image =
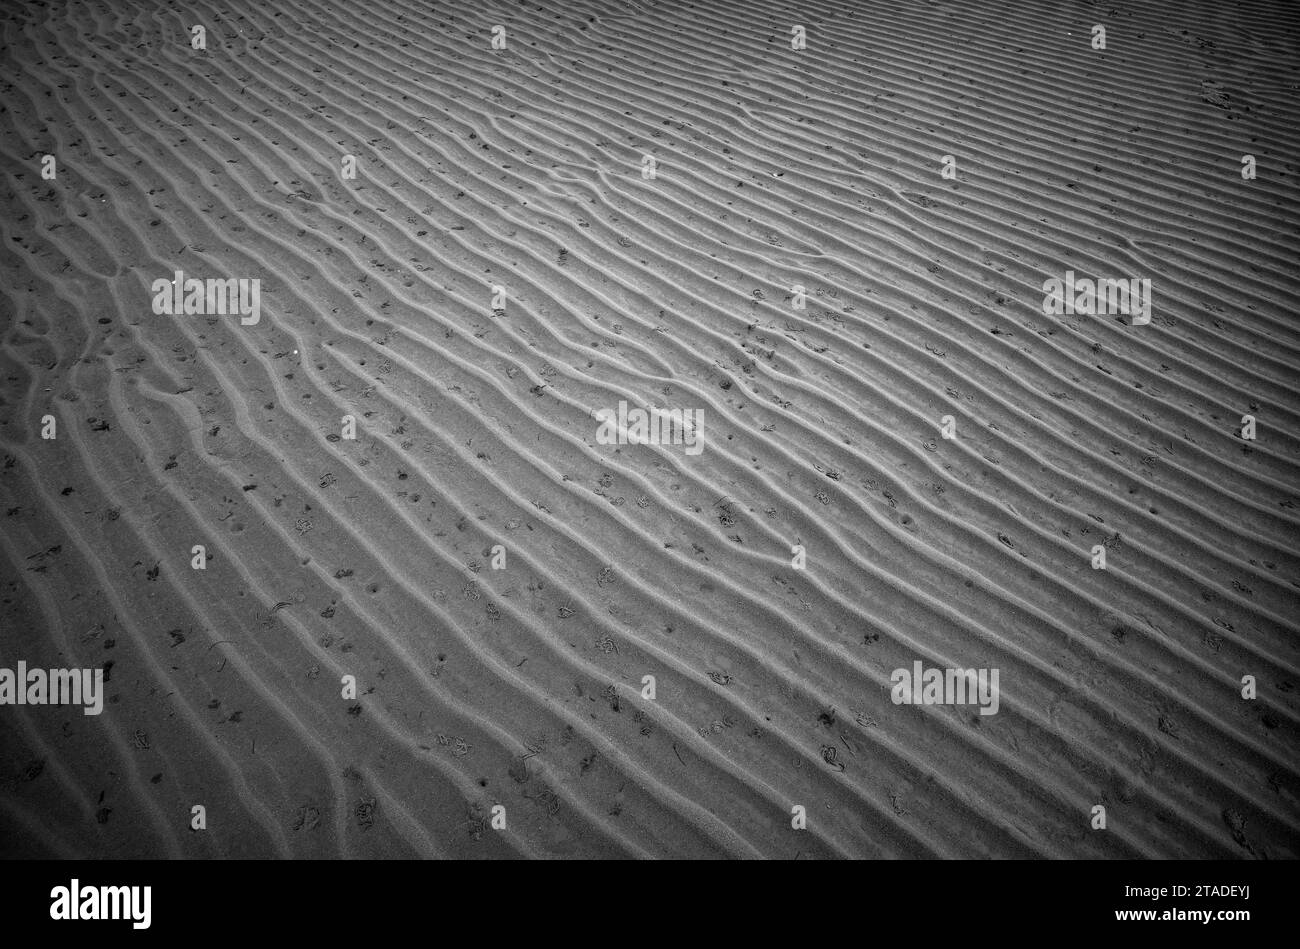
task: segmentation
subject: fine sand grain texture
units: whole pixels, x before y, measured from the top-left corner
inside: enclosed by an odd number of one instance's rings
[[[0,857],[1295,857],[1300,850],[1300,623],[1300,188],[1300,10],[1290,3],[839,2],[533,2],[118,1],[4,5],[0,73],[0,668],[103,670],[102,712],[0,696]],[[991,693],[929,689],[925,671],[972,670]],[[1113,279],[1129,291],[1088,308],[1080,282]],[[234,281],[227,313],[186,280]],[[636,421],[650,407],[677,414],[651,430]]]

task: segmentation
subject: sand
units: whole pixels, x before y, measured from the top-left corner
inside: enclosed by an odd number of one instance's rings
[[[4,207],[0,263],[0,666],[104,669],[102,715],[65,705],[0,705],[0,854],[9,857],[899,858],[904,857],[1295,857],[1300,846],[1296,700],[1300,323],[1297,61],[1300,15],[1288,5],[847,2],[449,4],[317,1],[122,3],[26,5],[0,13]],[[1124,313],[1044,313],[1044,282],[1066,276],[1151,280],[1149,324]],[[922,668],[998,670],[999,705],[896,703],[893,673]],[[187,278],[258,281],[258,313],[155,312],[155,284]],[[599,438],[598,414],[620,406],[692,414],[659,445]]]

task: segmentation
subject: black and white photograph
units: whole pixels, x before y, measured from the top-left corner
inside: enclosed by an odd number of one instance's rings
[[[157,879],[235,860],[274,881],[326,862],[478,861],[848,861],[859,881],[894,861],[1015,867],[1030,881],[1074,866],[1124,864],[1129,875],[1077,899],[1111,931],[1176,932],[1142,920],[1186,921],[1227,940],[1250,934],[1254,894],[1233,867],[1296,859],[1300,830],[1300,6],[1286,0],[88,0],[8,0],[0,13],[0,846],[8,875],[49,875],[30,918],[148,930],[151,894],[94,869],[111,861]],[[688,886],[704,900],[711,869]]]

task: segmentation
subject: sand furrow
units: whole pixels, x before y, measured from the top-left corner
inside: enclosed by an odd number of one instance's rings
[[[173,9],[128,1],[85,13],[30,7],[3,15],[0,276],[2,666],[110,665],[105,713],[0,706],[0,744],[14,753],[1,820],[7,854],[317,857],[1286,857],[1300,850],[1296,610],[1300,603],[1299,434],[1294,82],[1280,62],[1300,34],[1300,16],[1274,3],[1208,13],[1187,2],[1095,13],[1033,0],[1009,10],[821,0],[795,11],[773,1],[434,8],[412,1],[292,0]],[[1129,313],[1051,313],[1044,283],[1066,277],[1151,279],[1150,324]],[[258,314],[160,312],[153,283],[175,274],[258,284]],[[914,665],[1000,672],[994,715],[974,699],[900,704],[894,682]],[[644,446],[606,438],[618,409],[675,411],[687,438]],[[207,804],[208,826],[190,826],[193,803]]]

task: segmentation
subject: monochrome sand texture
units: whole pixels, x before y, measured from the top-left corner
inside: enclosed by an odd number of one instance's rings
[[[1287,3],[635,2],[114,2],[7,5],[0,15],[3,191],[0,334],[0,668],[103,669],[103,711],[0,699],[0,853],[12,857],[1294,857],[1300,848],[1297,682],[1300,369],[1299,10]],[[1101,283],[1101,307],[1045,305],[1067,277]],[[1123,307],[1122,288],[1148,288],[1149,323]]]

